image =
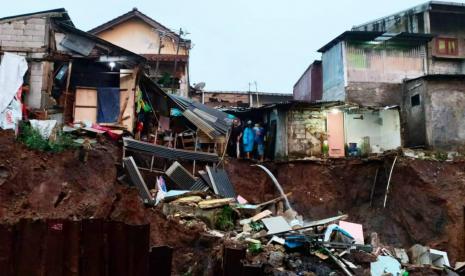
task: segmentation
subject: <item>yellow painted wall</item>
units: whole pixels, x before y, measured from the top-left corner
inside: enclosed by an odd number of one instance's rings
[[[153,27],[141,20],[134,18],[117,25],[112,28],[98,34],[97,36],[123,48],[138,54],[158,54],[159,42],[159,36],[157,31]],[[176,43],[172,38],[164,36],[163,44],[164,46],[161,50],[161,54],[176,54]],[[180,46],[179,55],[185,55],[189,53],[186,48]]]

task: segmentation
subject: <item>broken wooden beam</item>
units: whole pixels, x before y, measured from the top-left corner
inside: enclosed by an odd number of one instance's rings
[[[236,200],[233,198],[222,198],[224,199],[219,199],[207,200],[199,202],[198,204],[201,209],[206,209],[224,206],[234,202]]]

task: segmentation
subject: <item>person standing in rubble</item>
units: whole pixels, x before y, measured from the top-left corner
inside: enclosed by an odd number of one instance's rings
[[[242,125],[239,119],[235,118],[237,119],[234,119],[232,128],[228,144],[228,153],[230,157],[234,157],[239,158],[240,156],[240,152],[241,146],[240,148],[241,139],[243,134],[243,130]]]
[[[254,147],[254,143],[255,137],[254,132],[252,128],[252,121],[249,120],[247,123],[246,127],[244,130],[242,138],[243,138],[243,146],[246,158],[249,159],[251,158],[251,151],[252,153]]]
[[[264,161],[264,143],[265,131],[263,127],[258,123],[257,123],[253,129],[254,133],[254,137],[255,137],[254,141],[256,145],[258,158],[259,161],[262,162]]]

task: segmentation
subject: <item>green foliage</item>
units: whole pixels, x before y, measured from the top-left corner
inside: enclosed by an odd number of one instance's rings
[[[215,225],[217,229],[224,231],[229,231],[233,229],[234,228],[233,213],[233,209],[229,206],[224,206],[220,213],[219,214],[216,219]]]
[[[56,152],[61,152],[67,149],[75,147],[72,136],[68,134],[61,132],[58,133],[55,141],[51,141],[42,137],[39,131],[33,128],[29,125],[23,122],[20,126],[20,133],[17,139],[28,147],[28,148],[41,151]]]
[[[263,249],[261,243],[249,243],[248,247],[248,251],[253,254],[255,254],[260,253]]]
[[[253,221],[249,223],[250,226],[254,232],[258,232],[262,230],[263,229],[265,229],[265,227],[262,221],[258,221],[254,222]]]
[[[448,156],[447,152],[438,151],[435,155],[437,160],[442,161],[446,161],[448,160]]]

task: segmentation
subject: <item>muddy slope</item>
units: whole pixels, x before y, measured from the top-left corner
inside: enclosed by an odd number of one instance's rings
[[[76,152],[70,151],[57,154],[53,154],[29,150],[21,144],[15,141],[12,132],[0,131],[0,223],[13,223],[22,218],[58,218],[67,219],[102,218],[110,220],[120,221],[130,224],[150,224],[151,228],[150,238],[152,246],[167,245],[174,248],[174,254],[181,258],[174,258],[173,270],[180,275],[192,267],[203,268],[211,250],[198,243],[200,233],[204,230],[198,225],[193,225],[186,227],[171,219],[167,219],[158,209],[146,208],[142,203],[135,188],[127,187],[116,182],[117,168],[116,164],[120,155],[119,147],[110,143],[97,146],[90,153],[88,164],[83,164],[78,161]]]
[[[357,160],[348,161],[340,160],[321,163],[311,162],[296,162],[285,164],[266,164],[275,174],[286,192],[292,192],[291,203],[308,220],[333,216],[340,212],[349,214],[350,220],[364,224],[365,235],[367,239],[371,232],[378,232],[383,244],[407,248],[416,243],[424,244],[447,251],[452,261],[465,259],[464,207],[465,203],[465,163],[456,163],[398,159],[393,172],[390,191],[388,195],[386,209],[383,205],[387,180],[393,157],[380,161],[370,161],[364,162]],[[260,202],[278,196],[271,181],[266,179],[266,175],[247,161],[228,160],[227,168],[239,194],[253,202]],[[370,201],[374,180],[378,168],[378,173],[371,206]]]

